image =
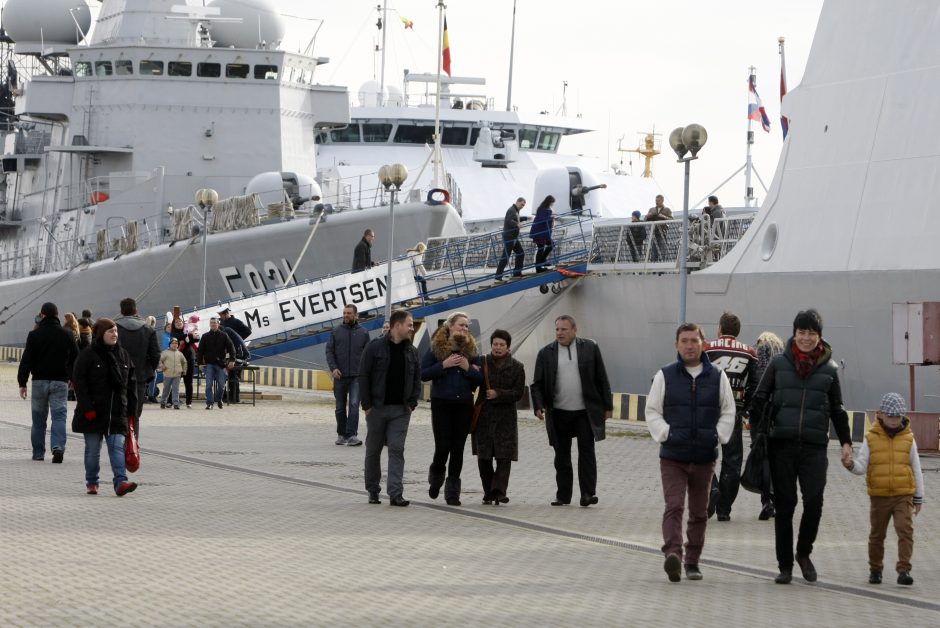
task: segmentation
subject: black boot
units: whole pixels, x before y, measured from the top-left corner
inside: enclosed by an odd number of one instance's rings
[[[447,478],[444,487],[446,503],[452,506],[460,506],[461,504],[459,499],[461,488],[461,480],[458,478]]]
[[[443,472],[437,474],[433,469],[429,469],[428,481],[429,485],[429,495],[432,499],[436,499],[439,496],[440,490],[445,481],[445,477]]]

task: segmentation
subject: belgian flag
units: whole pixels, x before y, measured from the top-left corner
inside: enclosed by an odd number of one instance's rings
[[[442,43],[442,69],[449,77],[451,74],[451,59],[449,43],[448,30],[446,17],[445,15]]]

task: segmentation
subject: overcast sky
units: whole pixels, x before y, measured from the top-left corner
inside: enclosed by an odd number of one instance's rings
[[[631,158],[615,151],[622,135],[624,147],[636,147],[639,132],[655,129],[663,134],[664,153],[654,161],[654,175],[674,206],[682,206],[682,170],[668,146],[668,132],[693,121],[706,126],[710,139],[692,168],[691,203],[704,196],[745,162],[745,151],[748,65],[757,66],[758,89],[772,122],[771,133],[755,129],[754,164],[769,187],[782,145],[779,118],[779,60],[777,37],[785,36],[788,83],[791,89],[800,82],[823,1],[819,0],[724,0],[715,3],[698,0],[662,0],[644,3],[631,0],[517,0],[513,104],[523,112],[560,111],[564,81],[568,81],[567,114],[580,115],[598,131],[567,142],[568,151],[603,157],[605,164]],[[287,35],[293,48],[302,37],[308,40],[323,19],[316,41],[316,54],[331,58],[319,80],[348,86],[354,97],[359,85],[375,77],[376,57],[373,50],[381,35],[375,26],[379,0],[348,0],[341,2],[278,0],[285,13],[312,19],[291,21]],[[506,103],[513,0],[450,0],[446,1],[453,75],[486,77],[487,93],[502,110]],[[437,14],[434,0],[397,0],[389,2],[386,83],[400,85],[404,67],[417,73],[435,71]],[[719,192],[724,205],[743,205],[743,174]],[[414,21],[413,30],[405,30],[398,14]],[[634,156],[633,171],[639,174],[643,164]],[[758,198],[765,195],[755,180]]]

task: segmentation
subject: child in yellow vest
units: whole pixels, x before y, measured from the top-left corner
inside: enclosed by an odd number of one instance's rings
[[[866,435],[864,444],[855,458],[844,465],[855,475],[867,474],[867,484],[871,502],[869,548],[870,584],[881,584],[882,578],[885,536],[889,520],[893,517],[898,540],[897,584],[912,585],[913,579],[910,574],[913,545],[913,517],[921,511],[924,495],[924,482],[917,449],[906,413],[905,399],[896,393],[888,393],[883,396],[877,415],[877,421]]]

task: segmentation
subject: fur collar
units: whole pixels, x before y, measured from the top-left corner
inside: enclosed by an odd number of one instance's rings
[[[438,360],[443,361],[453,353],[459,353],[465,356],[469,361],[478,355],[477,347],[472,334],[457,333],[451,336],[446,326],[441,326],[435,333],[432,339],[432,350],[435,356]]]

